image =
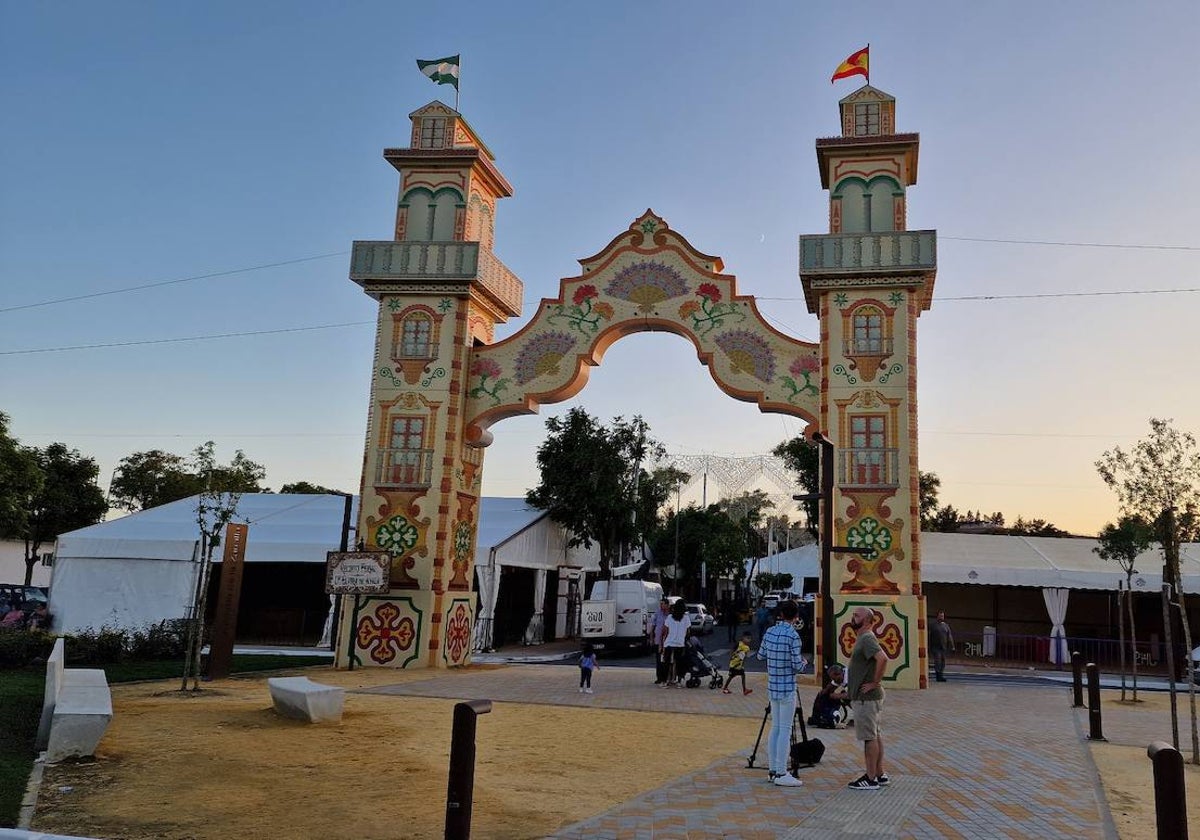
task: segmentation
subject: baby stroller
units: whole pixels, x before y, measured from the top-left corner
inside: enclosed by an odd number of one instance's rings
[[[685,643],[684,650],[686,677],[685,685],[689,688],[699,687],[703,679],[709,679],[709,689],[717,689],[724,683],[718,669],[706,655],[703,646],[695,636],[689,636]]]

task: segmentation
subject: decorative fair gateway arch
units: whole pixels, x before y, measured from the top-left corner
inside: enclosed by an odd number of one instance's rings
[[[495,203],[512,193],[489,152],[460,114],[436,101],[413,113],[412,148],[385,150],[384,156],[402,175],[393,241],[354,243],[350,275],[379,305],[358,528],[363,548],[387,551],[394,557],[388,593],[343,599],[337,651],[338,666],[445,667],[469,663],[477,604],[475,554],[483,457],[496,422],[578,394],[612,342],[635,332],[666,331],[687,338],[721,390],[760,409],[803,418],[838,444],[834,508],[834,542],[862,549],[863,555],[833,562],[834,610],[836,650],[817,653],[846,659],[854,640],[847,618],[856,605],[872,607],[882,648],[891,660],[885,680],[897,687],[925,686],[924,603],[920,590],[916,440],[916,323],[930,305],[936,270],[935,231],[906,231],[904,187],[915,183],[917,136],[892,134],[894,99],[867,85],[841,101],[843,137],[816,141],[823,186],[830,188],[830,234],[801,236],[801,282],[809,309],[821,319],[820,344],[798,341],[770,327],[718,258],[702,254],[649,210],[593,257],[581,261],[582,274],[561,281],[558,298],[542,300],[530,323],[505,341],[494,342],[494,326],[521,313],[523,283],[492,255]],[[495,574],[480,567],[480,586],[494,598]]]
[[[762,411],[789,414],[813,423],[819,415],[820,345],[793,339],[770,326],[761,315],[752,296],[738,295],[735,276],[723,274],[721,258],[700,253],[649,209],[595,256],[581,260],[582,275],[561,280],[559,297],[542,301],[533,320],[516,334],[494,345],[474,348],[469,357],[466,441],[479,445],[491,444],[490,425],[504,418],[537,412],[539,405],[566,401],[584,388],[591,368],[599,365],[607,348],[624,336],[647,331],[670,332],[690,340],[719,388],[736,399],[756,403]]]

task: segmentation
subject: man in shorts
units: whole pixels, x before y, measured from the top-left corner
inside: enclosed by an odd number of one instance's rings
[[[890,780],[883,768],[884,750],[881,726],[881,713],[884,697],[882,682],[888,660],[873,631],[874,613],[868,606],[857,606],[851,616],[851,625],[858,635],[850,658],[847,693],[852,705],[856,739],[863,742],[865,773],[847,785],[854,790],[874,791],[889,784]]]

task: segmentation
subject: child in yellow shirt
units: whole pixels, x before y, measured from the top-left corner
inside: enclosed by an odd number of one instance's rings
[[[752,693],[752,689],[747,688],[744,666],[745,658],[750,652],[751,633],[748,631],[743,633],[741,639],[730,657],[729,674],[725,681],[723,694],[731,694],[730,686],[735,676],[740,676],[744,696]]]

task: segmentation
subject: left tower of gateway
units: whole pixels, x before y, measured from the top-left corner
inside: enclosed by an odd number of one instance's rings
[[[399,171],[400,181],[393,241],[358,241],[353,245],[350,278],[379,303],[363,466],[358,531],[366,550],[387,551],[394,557],[388,594],[342,598],[337,666],[446,667],[466,664],[471,652],[476,607],[472,586],[483,449],[467,445],[463,438],[463,407],[468,394],[466,365],[471,346],[492,343],[495,325],[521,314],[523,283],[492,254],[496,201],[512,194],[511,187],[495,166],[493,155],[459,113],[436,100],[412,113],[410,147],[385,149],[383,157]]]

